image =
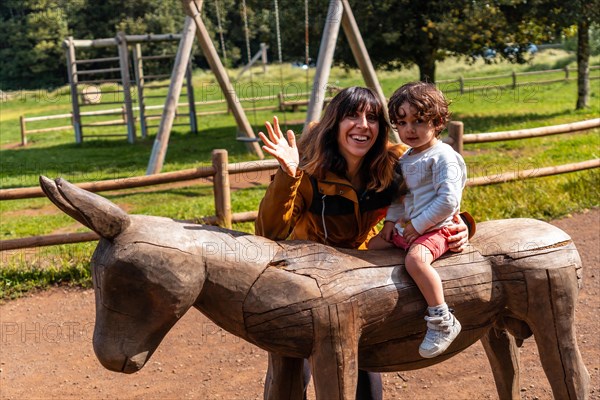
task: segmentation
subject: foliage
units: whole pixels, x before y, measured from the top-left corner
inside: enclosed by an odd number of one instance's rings
[[[596,56],[600,54],[600,24],[593,24],[590,29],[590,53],[592,56]],[[565,29],[562,36],[563,38],[563,48],[568,51],[572,51],[573,52],[577,50],[577,40],[576,33],[569,29]]]
[[[62,40],[68,35],[67,18],[62,10],[66,2],[65,0],[10,0],[0,3],[0,89],[27,88],[32,88],[54,86],[63,84],[65,80],[65,63],[56,61],[63,59]]]
[[[435,80],[435,65],[450,55],[459,55],[474,61],[487,50],[494,49],[499,57],[515,62],[528,60],[527,44],[557,39],[562,31],[576,23],[579,16],[586,15],[594,22],[594,6],[599,0],[588,2],[581,0],[559,1],[551,0],[499,0],[484,2],[461,0],[452,2],[437,0],[422,2],[410,0],[376,0],[367,2],[350,0],[354,14],[373,63],[379,68],[397,69],[418,65],[421,79]],[[141,0],[133,1],[111,0],[96,2],[81,0],[6,0],[0,6],[0,89],[7,90],[58,86],[66,81],[66,69],[62,41],[70,35],[78,39],[113,38],[118,30],[133,34],[179,32],[183,25],[184,13],[179,0]],[[307,44],[310,58],[316,61],[324,25],[331,17],[327,0],[310,0],[309,5],[308,43],[305,41],[304,2],[279,0],[279,10],[283,61],[305,61]],[[227,67],[241,66],[248,61],[244,15],[241,2],[232,0],[204,1],[202,18]],[[246,13],[251,56],[258,51],[260,42],[270,45],[270,59],[278,60],[278,49],[274,3],[260,0],[248,0]],[[344,33],[340,32],[335,57],[337,63],[350,68],[356,65]],[[147,43],[148,54],[173,54],[177,47],[175,42]],[[92,58],[114,55],[114,49],[108,48],[80,49],[81,57]],[[207,68],[208,64],[200,52],[196,50],[193,62],[198,67]],[[152,61],[147,67],[151,74],[158,62]]]

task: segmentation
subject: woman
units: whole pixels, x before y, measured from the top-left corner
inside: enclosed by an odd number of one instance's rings
[[[278,160],[281,168],[277,171],[260,205],[255,228],[256,234],[275,240],[295,239],[310,240],[337,247],[366,249],[366,243],[378,233],[375,227],[384,216],[397,191],[397,187],[394,181],[394,169],[399,156],[408,148],[403,145],[391,146],[388,142],[388,125],[385,119],[383,106],[376,94],[367,88],[352,87],[343,90],[333,98],[320,122],[314,125],[302,136],[297,147],[293,130],[287,131],[287,141],[282,135],[276,116],[272,124],[266,123],[268,137],[260,131],[259,135],[264,144],[263,149]],[[382,385],[380,374],[359,371],[357,394],[357,399],[382,399]],[[298,373],[299,364],[293,360],[271,355],[269,363],[270,373],[281,377]],[[450,247],[459,252],[467,240],[467,227],[463,222],[451,228]],[[269,390],[269,378],[265,390]]]

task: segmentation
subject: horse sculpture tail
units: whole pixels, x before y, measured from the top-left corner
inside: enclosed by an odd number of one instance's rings
[[[94,231],[106,239],[111,239],[117,236],[129,226],[130,222],[130,218],[128,214],[116,205],[105,198],[82,189],[61,178],[52,180],[44,176],[40,176],[40,185],[48,198],[61,210],[73,218]]]

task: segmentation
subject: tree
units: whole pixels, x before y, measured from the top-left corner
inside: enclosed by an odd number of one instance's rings
[[[498,54],[498,58],[503,58],[511,62],[521,63],[527,60],[527,48],[530,43],[544,41],[554,37],[554,31],[531,17],[530,6],[542,0],[499,0],[482,2],[471,0],[459,0],[451,2],[439,0],[420,1],[408,0],[377,0],[369,2],[352,1],[354,12],[375,66],[391,69],[416,64],[419,69],[419,80],[435,81],[435,64],[451,55],[460,56],[472,61],[481,57],[485,51],[493,50]],[[343,62],[352,63],[351,55],[348,50],[343,50]]]
[[[553,10],[545,17],[554,24],[559,29],[567,29],[573,26],[577,26],[577,58],[578,80],[577,79],[578,91],[576,109],[580,109],[588,107],[590,87],[589,79],[590,31],[592,24],[600,24],[600,0],[593,0],[589,1],[579,0],[569,0],[563,1],[549,0],[544,4],[544,8]]]
[[[64,82],[66,66],[62,61],[63,53],[60,43],[67,34],[67,17],[63,11],[64,1],[40,0],[27,0],[25,1],[9,1],[0,5],[0,44],[0,82],[5,89],[35,88],[42,86],[55,86]],[[47,71],[54,72],[47,75]]]
[[[8,0],[0,2],[0,82],[3,89],[13,89],[47,87],[55,87],[66,83],[66,67],[64,51],[61,44],[67,36],[71,35],[77,38],[88,39],[114,37],[119,29],[129,34],[178,32],[182,30],[184,17],[180,1],[176,0],[136,0],[132,1],[112,0],[97,2],[82,0]],[[110,53],[114,56],[114,49],[93,49],[97,57]],[[174,52],[177,46],[174,42],[169,50],[164,43],[149,45],[154,47],[162,46],[164,51]]]

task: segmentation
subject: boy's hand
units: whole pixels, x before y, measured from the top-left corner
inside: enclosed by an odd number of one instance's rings
[[[420,233],[416,231],[411,222],[410,222],[404,227],[404,231],[403,236],[407,243],[410,245],[421,235]]]

